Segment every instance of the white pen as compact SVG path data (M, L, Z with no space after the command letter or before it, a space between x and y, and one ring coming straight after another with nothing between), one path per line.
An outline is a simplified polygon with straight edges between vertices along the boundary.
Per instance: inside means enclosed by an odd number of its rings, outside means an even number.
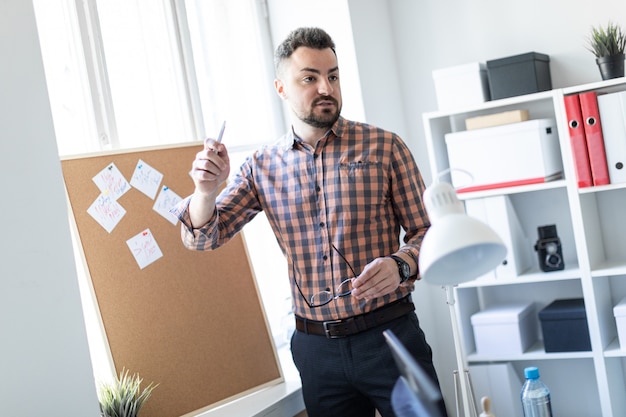
M221 126L221 128L217 137L215 141L215 144L220 144L222 140L225 128L226 121L224 120ZM214 149L212 149L213 152L218 152Z
M224 120L221 127L220 131L216 140L216 143L219 144L221 143L225 128L226 121Z

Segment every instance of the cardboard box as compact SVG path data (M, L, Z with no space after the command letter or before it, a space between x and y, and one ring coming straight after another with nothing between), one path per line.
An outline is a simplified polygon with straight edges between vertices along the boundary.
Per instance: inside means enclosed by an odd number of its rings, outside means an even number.
M439 110L448 110L483 103L490 99L486 66L482 63L471 63L467 64L435 70L432 73L435 87L438 106Z
M531 302L492 307L471 315L471 321L475 338L476 350L478 354L493 355L522 354L536 341L537 329L534 313L534 304Z
M621 349L626 350L626 296L616 305L614 307L613 311L617 326L618 336L620 347Z
M576 299L562 299L554 301L539 312L539 316L544 342L545 352L560 352L591 351L591 346L584 301L581 297Z
M544 91L552 89L551 78L549 64L549 56L544 54L533 52L492 60L486 62L488 77L488 81L492 100Z
M477 129L498 126L507 124L521 122L529 120L529 114L528 110L513 110L489 115L473 117L466 119L465 124L467 130Z
M452 184L460 192L474 191L546 182L562 177L562 163L556 125L553 119L536 119L523 122L494 127L445 134Z

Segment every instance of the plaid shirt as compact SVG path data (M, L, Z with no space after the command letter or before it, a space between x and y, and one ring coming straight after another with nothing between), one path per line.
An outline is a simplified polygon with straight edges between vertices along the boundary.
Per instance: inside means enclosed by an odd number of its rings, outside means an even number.
M303 142L290 131L275 144L258 150L248 158L218 197L214 215L205 226L192 229L188 214L189 196L172 211L181 219L183 244L189 249L208 250L218 248L234 236L260 211L265 212L288 263L294 312L301 317L314 320L335 320L367 312L406 296L415 288L411 279L391 294L366 302L349 295L335 299L323 306L310 307L311 296L320 291L335 288L345 279L353 276L350 265L358 275L366 264L379 257L387 256L400 250L405 251L417 259L420 245L429 223L422 200L424 184L417 166L408 148L397 135L366 124L349 121L340 117L328 134L318 142L315 148ZM400 227L405 231L404 246L400 248Z

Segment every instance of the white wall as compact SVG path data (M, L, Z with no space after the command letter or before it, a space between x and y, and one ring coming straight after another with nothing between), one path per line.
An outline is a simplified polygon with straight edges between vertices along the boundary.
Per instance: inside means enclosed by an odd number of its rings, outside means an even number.
M100 415L89 355L68 224L66 201L40 52L34 14L31 2L22 0L1 0L0 5L0 158L0 186L3 196L0 211L3 225L0 242L0 414L4 416L43 416L94 417Z

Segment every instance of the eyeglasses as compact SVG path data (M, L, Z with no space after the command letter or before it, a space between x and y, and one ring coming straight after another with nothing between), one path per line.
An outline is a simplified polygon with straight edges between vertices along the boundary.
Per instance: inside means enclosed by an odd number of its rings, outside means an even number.
M320 307L328 304L332 301L342 297L345 297L351 295L353 287L352 286L352 281L357 275L353 268L342 253L331 243L332 248L336 251L349 268L352 274L352 278L345 279L332 291L330 287L327 288L314 294L308 298L302 293L294 274L294 279L301 295L305 300L310 308ZM334 283L334 275L331 268L331 278Z
M314 294L310 298L310 307L319 307L327 304L336 299L350 295L352 291L352 278L348 278L343 281L339 284L335 290L335 294L333 297L333 293L328 287L327 289Z

